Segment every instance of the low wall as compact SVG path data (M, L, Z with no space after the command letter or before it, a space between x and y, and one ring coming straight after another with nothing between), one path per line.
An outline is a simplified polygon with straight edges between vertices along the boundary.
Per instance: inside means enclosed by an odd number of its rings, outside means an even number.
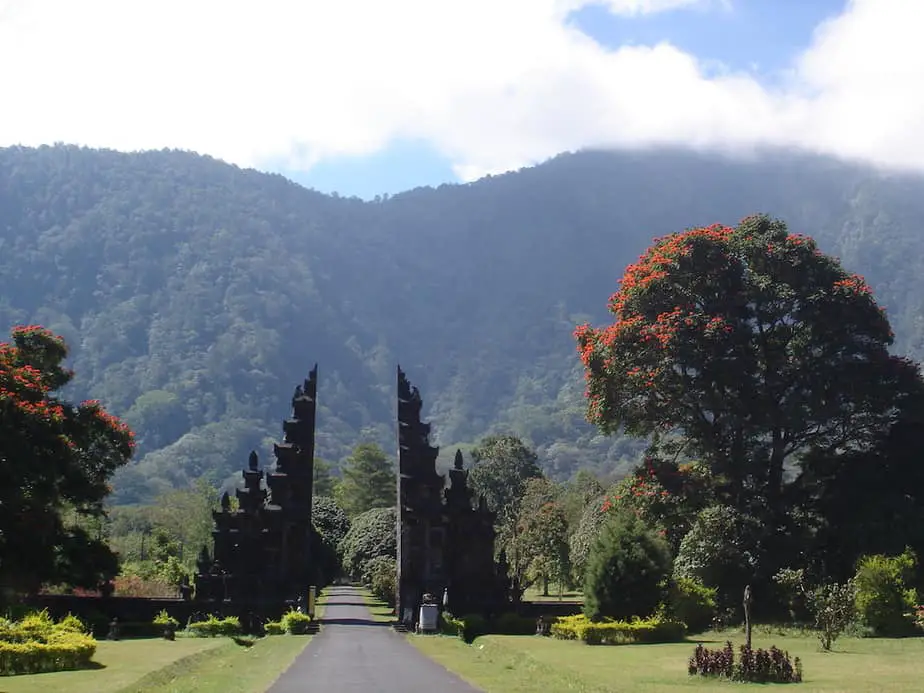
M517 613L522 616L536 618L543 616L549 616L556 617L576 615L582 613L583 607L582 602L568 601L524 601L519 603L517 609Z

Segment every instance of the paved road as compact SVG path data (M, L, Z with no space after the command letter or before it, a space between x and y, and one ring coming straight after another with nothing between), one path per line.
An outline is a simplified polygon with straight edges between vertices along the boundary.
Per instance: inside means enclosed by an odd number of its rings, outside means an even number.
M477 693L477 690L422 654L387 624L374 622L357 589L352 587L331 587L320 631L270 689L268 693Z

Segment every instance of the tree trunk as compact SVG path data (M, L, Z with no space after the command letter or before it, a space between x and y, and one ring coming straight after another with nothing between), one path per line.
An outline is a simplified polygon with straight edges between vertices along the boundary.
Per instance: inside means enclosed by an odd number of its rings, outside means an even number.
M752 631L750 615L750 609L752 598L750 585L746 585L744 592L744 597L743 601L745 625L746 645L747 649L751 650L752 635Z
M543 596L548 598L549 594L549 580L547 576L543 576Z
M767 498L773 518L779 517L782 492L784 465L784 454L782 432L778 428L773 430L773 439L767 479Z

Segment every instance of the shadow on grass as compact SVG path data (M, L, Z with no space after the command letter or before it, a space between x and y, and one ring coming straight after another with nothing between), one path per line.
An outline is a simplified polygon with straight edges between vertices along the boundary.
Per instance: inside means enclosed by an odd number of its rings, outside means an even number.
M367 626L390 628L392 623L376 621L370 619L352 618L322 618L319 622L323 625Z

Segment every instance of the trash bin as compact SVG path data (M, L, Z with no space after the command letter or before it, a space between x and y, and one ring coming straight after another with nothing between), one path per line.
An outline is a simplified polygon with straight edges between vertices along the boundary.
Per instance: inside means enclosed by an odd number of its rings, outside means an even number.
M435 604L423 604L420 608L419 631L423 633L438 631L439 606Z

